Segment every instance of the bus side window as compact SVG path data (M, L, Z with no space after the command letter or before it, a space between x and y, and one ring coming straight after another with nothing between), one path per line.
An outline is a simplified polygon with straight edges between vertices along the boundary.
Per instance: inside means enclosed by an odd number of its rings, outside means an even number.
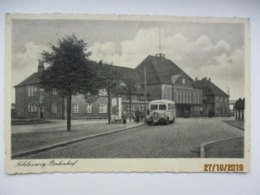
M168 110L171 110L171 104L168 104Z

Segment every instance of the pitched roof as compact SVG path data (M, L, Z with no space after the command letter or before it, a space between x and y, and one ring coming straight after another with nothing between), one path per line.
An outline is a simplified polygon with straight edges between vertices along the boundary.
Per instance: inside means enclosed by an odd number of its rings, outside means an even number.
M113 68L117 70L124 78L129 78L133 80L138 83L140 82L140 79L138 73L135 69L129 68L124 67L116 66L113 65ZM40 78L39 80L40 75L41 74L37 72L35 73L34 73L28 77L20 83L15 86L16 87L20 87L25 86L39 84L40 82Z
M147 73L147 83L150 84L172 84L171 76L176 75L184 75L188 77L191 81L192 85L194 81L180 68L173 62L170 60L163 57L152 56L150 55L142 61L136 68L138 70L139 74L143 74L143 70L145 65L147 67L147 71L151 71Z
M140 87L133 86L132 89L131 93L134 94L142 94L144 93L143 89L140 85L140 78L138 73L136 69L134 69L126 67L117 66L113 65L113 68L120 73L123 78L127 78L133 80L138 86L138 83ZM122 86L118 88L118 92L123 94L126 93L126 86Z
M40 83L39 77L40 75L40 73L36 72L37 73L33 73L32 75L28 77L20 83L17 85L13 87L19 87L38 84Z
M228 95L213 83L211 81L204 78L205 79L195 81L195 84L199 89L200 87L203 91L204 95L209 95L220 96L224 96L228 97L230 95Z

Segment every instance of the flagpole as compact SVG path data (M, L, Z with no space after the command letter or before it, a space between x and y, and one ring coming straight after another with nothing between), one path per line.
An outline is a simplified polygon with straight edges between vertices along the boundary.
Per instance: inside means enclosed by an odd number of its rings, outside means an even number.
M147 110L147 104L146 106L147 102L147 88L146 84L147 86L146 79L146 64L144 67L144 120L146 120Z

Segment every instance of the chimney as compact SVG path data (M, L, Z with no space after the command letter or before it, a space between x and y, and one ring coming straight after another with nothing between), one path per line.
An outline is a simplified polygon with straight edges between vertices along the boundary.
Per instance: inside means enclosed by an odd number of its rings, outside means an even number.
M211 79L211 78L209 77L208 79L210 83Z
M38 73L39 73L43 72L45 68L44 67L44 62L40 60L39 59L38 68Z
M196 76L195 81L198 81L198 78Z

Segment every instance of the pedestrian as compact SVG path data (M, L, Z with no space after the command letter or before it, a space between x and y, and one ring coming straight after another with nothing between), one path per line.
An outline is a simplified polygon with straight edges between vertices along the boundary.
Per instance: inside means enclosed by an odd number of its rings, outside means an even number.
M134 112L132 114L133 121L136 121L136 116Z
M136 110L135 115L136 119L136 123L139 123L140 119L139 112L139 110Z
M122 120L123 124L124 129L126 126L126 114L123 114L123 122Z
M143 123L144 119L144 115L142 111L140 114L140 121L142 121Z

